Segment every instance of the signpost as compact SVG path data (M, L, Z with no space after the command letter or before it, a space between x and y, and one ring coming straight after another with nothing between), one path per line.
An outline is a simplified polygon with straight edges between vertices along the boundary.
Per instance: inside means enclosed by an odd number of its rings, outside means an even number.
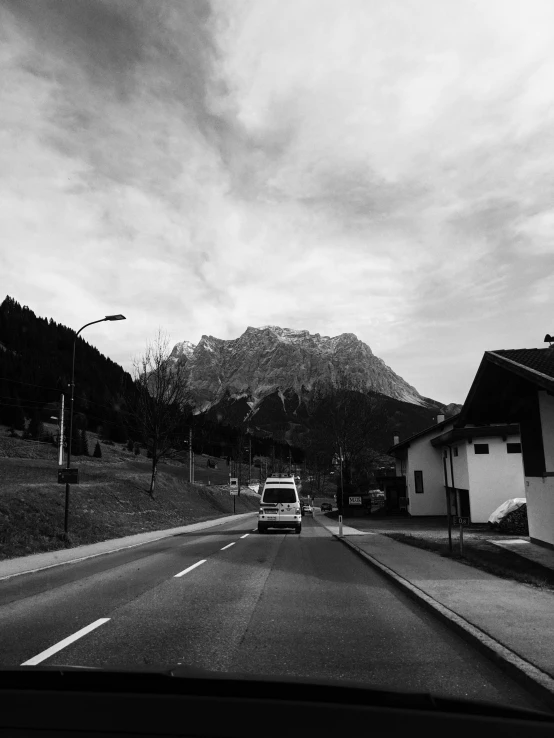
M469 517L463 516L454 516L454 524L459 525L459 533L460 551L460 555L463 555L463 527L469 525Z
M234 477L230 477L229 479L230 493L233 498L233 514L235 514L236 498L239 494L240 491L238 482L238 478Z
M58 483L73 484L79 484L79 468L65 468L63 469L58 469Z

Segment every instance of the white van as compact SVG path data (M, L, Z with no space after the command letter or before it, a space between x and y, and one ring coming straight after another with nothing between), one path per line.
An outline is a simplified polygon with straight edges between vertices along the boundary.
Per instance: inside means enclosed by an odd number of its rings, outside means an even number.
M270 528L293 528L297 534L301 532L301 506L295 481L293 476L282 474L275 474L265 480L260 502L260 509L258 517L258 532L263 533Z

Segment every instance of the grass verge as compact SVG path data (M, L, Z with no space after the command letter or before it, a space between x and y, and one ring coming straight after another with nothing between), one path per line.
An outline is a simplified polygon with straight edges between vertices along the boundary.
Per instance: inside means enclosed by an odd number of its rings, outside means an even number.
M80 459L74 464L79 467L80 483L70 487L69 526L71 547L113 539L144 532L172 528L233 514L233 499L226 488L190 483L183 478L182 467L161 466L157 476L155 497L149 495L150 472L147 465L138 464L132 460L107 461L102 459ZM57 463L49 459L0 458L0 560L65 548L64 535L65 485L57 483ZM236 514L259 509L259 496L252 494L243 494L234 501Z
M464 542L463 555L460 557L458 541L453 537L453 550L451 554L447 542L429 537L398 532L386 532L381 533L401 543L433 552L487 572L502 578L510 579L544 589L554 590L554 573L538 564L492 544L484 540L473 540Z

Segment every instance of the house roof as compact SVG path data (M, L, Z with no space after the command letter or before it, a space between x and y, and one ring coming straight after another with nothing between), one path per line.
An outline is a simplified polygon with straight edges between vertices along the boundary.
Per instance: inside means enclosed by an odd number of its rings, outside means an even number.
M425 429L390 447L387 452L390 456L395 451L408 446L410 442L429 433L441 430L448 424L453 423L460 415L459 413L446 419L440 423L436 424Z
M554 348L534 349L519 349L501 350L490 352L486 352L496 356L507 360L506 364L509 369L508 363L514 363L529 371L531 380L535 374L554 380Z
M465 425L472 406L478 394L479 387L485 379L488 366L494 365L519 377L530 383L554 393L554 348L538 349L504 349L485 352L460 414L460 425Z
M446 424L457 421L460 426L465 425L468 406L475 395L478 384L487 363L492 363L516 374L545 389L554 392L554 347L541 349L503 349L485 352L461 412L447 419L443 422L429 427L390 447L387 453L393 455L395 451L400 450L408 446L410 442L427 434L442 429Z
M520 431L518 424L504 424L500 425L489 425L480 427L476 426L472 427L455 428L432 439L430 444L434 447L438 447L459 441L466 438L501 437L519 435Z

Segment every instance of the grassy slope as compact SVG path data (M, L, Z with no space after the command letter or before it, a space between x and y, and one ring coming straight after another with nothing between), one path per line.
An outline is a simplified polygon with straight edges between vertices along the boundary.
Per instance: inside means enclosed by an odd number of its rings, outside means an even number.
M102 446L103 459L76 457L71 465L79 468L80 484L71 487L69 526L72 547L146 531L169 528L218 517L233 513L233 501L227 487L214 486L227 482L228 472L225 463L218 460L220 470L205 469L205 458L196 475L197 484L189 485L188 469L181 464L160 464L154 499L149 496L150 469L149 462L144 455L137 457L120 446ZM64 522L65 486L57 483L57 465L56 450L51 445L8 438L4 428L0 428L0 560L64 547L62 538ZM259 499L255 494L242 494L236 501L236 513L258 510ZM95 434L89 434L89 446L92 451L96 442ZM211 485L206 485L209 474Z

